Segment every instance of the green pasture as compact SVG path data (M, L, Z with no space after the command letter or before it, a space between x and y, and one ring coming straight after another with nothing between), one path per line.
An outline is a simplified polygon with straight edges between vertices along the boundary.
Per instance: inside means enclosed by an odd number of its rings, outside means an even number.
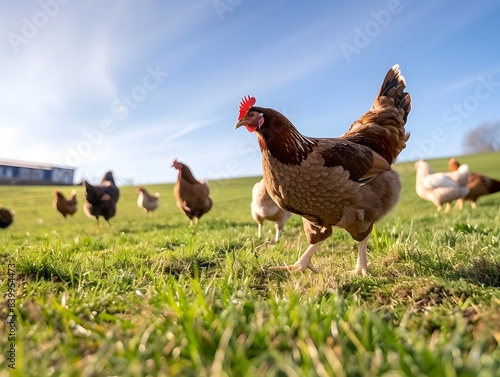
M300 218L294 215L287 224L278 244L273 243L274 225L266 221L263 240L256 237L257 225L250 216L251 187L260 177L209 182L214 205L194 229L176 207L171 184L144 186L151 192L160 191L160 207L153 215L143 213L137 206L137 187L120 187L121 195L111 226L102 220L100 226L82 213L83 188L78 186L79 211L66 221L52 206L54 188L69 194L71 187L0 186L0 204L17 211L13 226L0 230L0 376L383 376L499 376L500 364L500 193L480 198L474 211L467 202L464 210L441 213L416 195L413 164L402 162L396 166L403 180L402 198L395 210L378 224L368 241L369 277L352 276L358 245L342 230L337 228L312 259L320 274L309 272L294 274L266 271L269 266L294 262L307 246ZM472 171L500 179L500 153L461 157L458 161L469 164ZM8 323L9 291L15 295L15 328ZM447 159L428 161L436 171L447 170ZM14 343L14 362L8 359Z

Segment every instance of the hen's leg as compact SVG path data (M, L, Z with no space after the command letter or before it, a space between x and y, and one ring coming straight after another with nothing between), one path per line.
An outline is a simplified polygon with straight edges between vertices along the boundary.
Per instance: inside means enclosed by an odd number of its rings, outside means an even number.
M262 224L260 223L258 223L258 238L261 238L262 234Z
M277 243L279 239L280 232L279 225L277 224L275 224L275 230L276 228L275 237L275 242Z
M445 209L445 213L448 213L449 212L451 208L451 204L448 202L447 201Z
M364 239L364 240L358 243L358 256L355 269L354 272L356 275L366 275L368 274L367 269L367 259L366 255L367 247L367 238Z
M296 272L303 271L309 268L309 269L315 273L318 273L318 271L311 263L311 259L313 255L317 250L321 242L315 244L311 244L294 265L290 265L271 267L268 269L271 271L277 271L282 270L280 271Z
M472 209L476 209L477 206L475 201L471 201L471 207Z

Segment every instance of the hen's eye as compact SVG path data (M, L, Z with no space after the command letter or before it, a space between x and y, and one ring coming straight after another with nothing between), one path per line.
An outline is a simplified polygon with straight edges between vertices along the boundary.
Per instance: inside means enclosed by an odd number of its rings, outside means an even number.
M253 112L249 112L249 116L252 117L253 117L254 112L253 114Z

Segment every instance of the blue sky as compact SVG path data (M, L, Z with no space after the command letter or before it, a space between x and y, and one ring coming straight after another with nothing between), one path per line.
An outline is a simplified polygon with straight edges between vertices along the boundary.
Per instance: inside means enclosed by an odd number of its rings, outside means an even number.
M0 158L42 162L76 167L76 179L83 177L97 181L107 169L113 170L121 183L143 184L175 181L177 173L169 167L174 158L189 163L198 178L216 179L261 174L260 153L255 136L242 129L234 130L240 98L248 94L256 97L258 106L275 108L289 117L304 135L332 138L343 134L352 122L368 110L388 69L395 63L399 63L413 99L413 108L406 127L413 134L399 161L464 154L462 143L466 132L481 123L500 121L500 51L498 47L500 4L496 1L469 2L392 0L363 2L331 1L168 0L164 1L111 1L41 0L23 2L3 1L0 6L0 142Z

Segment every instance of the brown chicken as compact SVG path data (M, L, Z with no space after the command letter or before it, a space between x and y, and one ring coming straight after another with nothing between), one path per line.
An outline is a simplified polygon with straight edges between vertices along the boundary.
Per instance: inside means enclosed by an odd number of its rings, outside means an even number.
M53 207L59 211L66 220L68 215L73 215L77 211L77 207L76 190L72 190L68 199L67 200L61 191L55 191L55 197L53 201Z
M6 228L10 226L13 222L15 214L15 212L14 211L4 207L0 204L0 229Z
M212 208L212 200L209 196L209 188L208 183L204 180L200 182L194 177L189 167L176 159L173 162L172 167L178 170L178 178L173 190L177 206L190 220L190 226L193 226L198 220L200 218Z
M476 202L479 197L486 195L495 193L500 191L500 181L495 180L486 176L471 172L468 181L467 186L469 189L469 193L464 197L457 200L456 205L459 209L463 208L464 201L471 201L471 206L474 210L477 206ZM458 170L461 165L458 162L454 157L449 160L449 170L452 172Z
M391 210L399 200L401 189L400 177L390 166L405 146L409 136L404 127L411 108L411 96L404 91L406 84L398 65L394 65L388 72L370 110L352 124L347 132L339 138L315 138L302 135L287 118L275 110L255 106L255 98L246 97L241 101L239 115L235 128L246 126L247 130L256 133L262 156L263 172L266 188L273 200L283 209L302 216L305 232L310 245L294 265L273 267L272 270L302 271L308 268L317 273L310 260L321 242L331 236L333 226L344 228L358 243L358 255L355 274L367 274L366 248L368 236L371 232L374 223Z
M152 212L158 208L159 204L159 199L160 195L157 191L154 195L149 194L147 190L143 187L137 187L138 192L139 190L137 203L138 207L143 209L147 212Z
M111 172L107 172L99 185L92 185L85 181L85 201L83 209L86 215L91 218L95 217L99 224L99 217L103 216L109 225L109 219L116 215L116 204L119 198L119 190L115 183L113 176Z
M267 192L264 181L263 179L255 184L252 190L251 215L258 224L258 237L262 237L262 225L265 220L274 221L276 230L275 235L275 242L278 242L280 233L286 223L292 214L290 212L282 210L271 198Z

